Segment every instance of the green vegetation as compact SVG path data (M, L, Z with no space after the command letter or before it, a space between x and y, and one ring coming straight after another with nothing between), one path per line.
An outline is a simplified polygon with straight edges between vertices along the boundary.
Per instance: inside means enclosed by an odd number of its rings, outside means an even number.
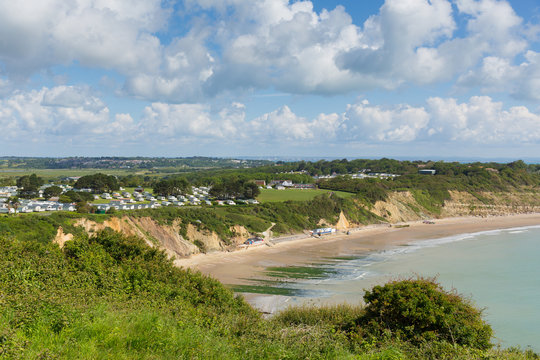
M532 192L538 189L540 178L538 167L518 161L507 164L467 164L432 162L402 162L391 159L284 163L261 162L262 167L250 168L254 163L223 159L219 161L208 158L169 159L122 158L20 159L7 158L1 163L2 184L15 184L14 173L30 192L48 170L31 175L29 168L45 166L49 160L57 169L49 174L91 175L79 180L77 187L90 187L99 192L117 189L118 185L154 187L159 184L187 188L191 185L215 185L216 196L256 196L253 180L287 179L299 183L311 183L314 175L365 172L385 172L403 175L392 180L359 180L346 176L320 181L321 190L264 190L258 197L263 204L252 206L166 208L119 212L115 215L60 213L0 216L0 345L0 358L158 359L162 358L295 359L539 359L532 351L491 349L491 330L468 300L425 279L399 281L373 288L365 294L366 307L345 305L326 307L291 308L270 319L264 319L241 299L216 281L201 274L176 268L163 252L149 247L140 239L104 230L91 238L73 223L83 217L100 223L114 216L149 217L161 224L179 223L179 233L187 238L189 224L201 231L215 232L226 244L234 235L234 225L244 225L250 232L260 233L271 227L274 234L296 233L326 223L335 224L342 212L353 223L373 223L385 221L367 210L377 201L386 199L391 191L409 190L418 204L417 212L438 213L452 190L466 191L481 201L489 202L484 192ZM269 281L233 286L234 291L294 295L298 291L276 279L324 279L328 271L324 265L268 268ZM79 211L87 211L91 194L70 192L62 195L63 200L77 202ZM60 226L76 237L61 249L52 242ZM436 176L422 176L417 174L419 166L438 170ZM107 168L106 175L87 169L98 165ZM192 240L204 253L205 243ZM114 168L131 165L139 170ZM63 170L73 166L85 168L81 170ZM10 206L16 206L18 199L10 199Z
M65 203L73 203L71 202L80 203L94 201L94 197L92 194L85 192L77 192L70 190L60 196L60 202Z
M394 281L383 286L376 286L370 291L366 291L364 298L367 305L364 314L357 319L358 331L363 334L367 333L378 338L390 332L391 336L417 344L436 341L444 341L450 343L484 350L491 347L490 341L492 334L492 330L490 326L483 322L480 311L474 308L471 303L456 293L446 291L432 279Z
M210 191L210 196L220 199L236 199L234 198L252 199L258 196L260 192L259 188L256 184L249 180L244 178L230 177L228 178L224 178L214 183Z
M272 295L292 296L296 295L296 290L294 289L277 286L263 285L235 285L231 287L232 291L243 293L250 293Z
M313 266L290 266L286 267L268 267L266 270L266 275L272 277L283 279L322 279L328 277L332 272L332 271L323 267Z
M260 194L257 198L258 201L262 203L271 202L298 201L305 201L314 199L317 195L327 194L332 191L320 189L287 189L283 190L269 189L262 189ZM344 198L352 197L355 194L347 192L335 191L333 192L338 196Z
M157 182L153 187L153 192L158 195L165 196L187 194L191 194L191 187L188 181L184 178L174 177L175 178L163 179Z
M231 168L260 166L270 164L270 161L260 160L241 160L217 158L201 157L172 158L126 157L78 157L56 158L8 157L0 158L0 167L23 169L86 169L90 168L95 169L136 169L171 168L188 168L193 169L216 168Z
M43 197L46 199L48 199L52 197L57 197L61 195L63 190L61 187L57 186L49 186L51 187L47 187L43 192Z
M39 177L35 174L23 176L17 179L16 185L21 189L19 192L19 196L25 198L31 198L37 196L38 190L40 186L44 183L43 179Z
M354 198L345 199L333 194L328 193L316 197L309 201L297 201L271 202L253 206L209 207L188 207L184 208L170 207L128 211L122 212L135 217L150 217L159 222L170 224L175 220L181 219L181 234L185 237L188 223L202 230L215 231L225 242L234 235L230 228L235 225L243 225L250 231L254 233L261 233L270 227L272 222L276 224L271 230L276 234L288 234L300 232L306 229L316 228L321 219L325 219L329 224L336 223L342 210L350 221L364 224L384 221L372 213L357 205Z
M62 249L48 241L19 238L20 228L15 236L0 235L0 265L4 271L0 272L0 357L10 359L61 358L94 359L277 359L539 359L535 353L516 350L491 350L486 338L489 328L479 317L480 313L459 296L445 292L436 284L422 280L399 282L368 292L369 302L367 307L344 305L315 308L311 307L291 308L267 320L215 280L197 273L176 268L161 251L147 247L142 240L109 231L100 232L90 239L82 233ZM411 314L396 322L395 315L405 311ZM386 322L376 322L381 315Z
M416 201L430 213L439 214L445 201L450 199L450 190L468 192L481 201L489 203L488 199L480 193L485 192L535 191L540 185L540 174L528 172L527 167L519 162L506 164L490 164L498 168L489 168L485 165L451 164L439 162L432 164L432 168L437 170L437 175L432 176L413 173L406 174L392 179L354 179L347 175L319 181L319 187L325 189L346 191L355 193L366 204L371 205L378 201L386 200L391 191L411 191Z
M117 180L115 176L102 174L101 172L96 174L83 176L75 182L74 188L79 189L91 189L95 193L101 193L106 192L115 191L119 189L119 185Z

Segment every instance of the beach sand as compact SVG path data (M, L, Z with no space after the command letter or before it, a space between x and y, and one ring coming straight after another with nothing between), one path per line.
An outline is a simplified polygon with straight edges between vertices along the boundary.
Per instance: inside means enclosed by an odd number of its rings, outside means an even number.
M521 214L486 218L472 217L448 218L435 220L435 224L426 224L421 221L405 223L409 227L398 227L386 225L373 225L358 229L351 230L350 235L342 233L315 238L304 235L296 236L285 239L276 239L276 244L272 246L264 245L238 251L196 255L190 258L175 260L177 266L198 270L217 279L225 284L250 284L249 279L264 277L264 272L267 267L276 267L309 264L315 263L322 259L353 254L360 255L380 251L415 241L434 239L482 231L540 225L540 214ZM245 298L259 309L270 307L265 303L277 300L276 296L267 297L259 295L246 294ZM281 303L287 299L280 298Z

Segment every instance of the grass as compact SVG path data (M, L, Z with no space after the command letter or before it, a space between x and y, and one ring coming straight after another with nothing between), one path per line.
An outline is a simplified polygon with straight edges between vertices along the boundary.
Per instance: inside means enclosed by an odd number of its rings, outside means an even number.
M218 282L197 272L176 268L165 254L147 246L141 239L127 237L108 231L98 233L96 237L78 236L61 249L46 238L55 232L44 228L36 229L35 237L21 237L27 230L35 227L35 223L19 224L16 220L5 224L7 235L0 234L0 291L0 358L15 359L300 359L539 359L535 354L516 350L481 350L456 346L450 343L429 342L418 347L390 337L371 337L358 328L358 320L363 317L365 309L359 306L345 305L291 308L269 319L265 319ZM286 295L294 289L265 287L271 283L236 286L237 291L245 291ZM321 269L307 267L275 268L286 273L317 274ZM38 218L28 217L26 221Z
M345 192L338 191L334 191L319 189L287 189L283 190L269 189L262 189L260 194L256 199L262 203L271 202L282 202L290 200L295 201L305 201L314 199L317 196L323 194L327 194L332 192L339 196L339 197L346 198L354 196L354 194Z

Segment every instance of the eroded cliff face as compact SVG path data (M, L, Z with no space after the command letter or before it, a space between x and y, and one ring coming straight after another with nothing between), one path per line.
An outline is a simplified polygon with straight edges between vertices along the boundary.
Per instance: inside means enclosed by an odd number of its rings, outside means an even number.
M148 245L153 247L157 247L166 251L169 256L180 257L188 256L199 252L199 248L191 242L186 240L179 234L180 230L179 224L175 222L171 225L162 225L150 218L146 217L141 218L127 217L118 218L114 217L101 223L97 223L87 219L79 219L74 226L81 226L91 236L99 231L109 228L129 236L137 236L145 240Z
M467 216L497 216L501 215L540 212L540 193L530 192L494 193L486 192L473 195L469 193L454 191L450 192L451 198L445 202L443 207L437 208L437 212L432 212L420 205L411 192L407 191L391 193L386 201L380 201L367 209L390 223L394 223L435 218ZM180 218L168 225L159 223L149 217L125 217L113 217L100 223L85 219L78 219L75 224L83 228L91 236L101 230L109 228L129 236L136 236L142 238L150 246L165 250L170 257L181 258L202 252L227 251L233 250L252 235L244 226L236 225L230 228L233 235L230 241L225 241L214 232L205 230L203 226L188 225L186 231L182 233ZM324 219L319 220L319 226L332 226L342 232L362 225L350 222L342 211L335 225ZM64 233L63 229L59 227L54 242L63 247L66 241L72 240L73 235ZM271 226L263 235L269 240Z
M55 243L62 249L67 241L71 241L73 238L74 237L73 234L68 234L70 233L65 234L62 227L61 226L57 229L57 233L54 240L52 241Z
M244 243L247 239L251 237L251 233L243 226L239 225L235 225L230 228L230 229L233 233L234 234L230 242L234 245L238 245Z
M440 215L444 217L461 216L500 216L504 215L540 212L540 193L532 192L515 192L501 193L481 192L476 195L484 200L483 202L471 194L464 192L451 191L451 200L445 202Z
M467 192L455 191L450 191L450 199L445 201L444 206L440 208L440 212L431 212L418 203L411 192L407 191L391 193L386 201L379 201L369 210L379 216L391 223L420 220L424 219L466 216L496 216L537 212L540 212L540 193L532 192L515 192L501 193L483 192L479 193L475 196Z
M144 239L147 244L152 247L157 247L164 250L171 257L186 257L195 254L200 253L203 248L205 252L222 251L229 250L244 242L251 235L245 227L238 225L230 228L234 235L229 244L222 239L214 232L198 228L190 223L187 227L186 238L181 235L181 223L178 219L170 225L160 224L154 220L148 217L143 217L139 218L125 216L120 218L116 217L111 218L100 223L87 219L80 219L76 221L74 225L81 227L91 236L96 233L107 228L117 231L129 236L136 236ZM72 239L73 235L64 233L60 227L54 241L63 247L64 243Z
M373 213L387 220L388 222L393 223L418 220L430 217L430 215L425 213L422 208L417 202L409 191L404 191L402 192L394 192L389 195L387 201L379 201L374 204L373 208L368 209Z

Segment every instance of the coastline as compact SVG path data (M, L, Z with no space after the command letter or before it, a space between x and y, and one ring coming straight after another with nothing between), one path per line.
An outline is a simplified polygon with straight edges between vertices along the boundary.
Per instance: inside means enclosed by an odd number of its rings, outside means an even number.
M362 228L351 230L350 235L340 233L319 238L303 235L288 236L286 241L281 238L277 238L272 246L264 245L231 252L219 252L195 255L189 258L174 260L176 266L193 269L215 278L225 284L246 284L249 278L261 273L269 266L286 266L311 263L326 257L333 257L342 255L370 253L385 250L389 248L417 241L429 240L464 234L493 230L529 226L540 225L540 213L512 215L496 216L482 218L476 217L460 217L437 219L434 224L425 224L421 221L406 222L398 225L410 225L406 227L371 225Z
M176 260L175 265L199 271L214 278L227 285L243 285L250 284L253 278L264 278L265 268L309 265L328 258L354 255L359 256L383 251L404 245L468 234L473 234L488 231L535 226L540 224L540 213L484 217L455 217L435 220L435 224L426 224L421 221L415 221L397 224L409 226L402 227L371 225L351 231L350 235L340 233L319 238L302 235L289 236L285 239L280 237L274 246L259 246L245 250L196 255L189 258ZM272 314L295 303L294 297L278 295L243 293L243 297L254 307L265 314Z

